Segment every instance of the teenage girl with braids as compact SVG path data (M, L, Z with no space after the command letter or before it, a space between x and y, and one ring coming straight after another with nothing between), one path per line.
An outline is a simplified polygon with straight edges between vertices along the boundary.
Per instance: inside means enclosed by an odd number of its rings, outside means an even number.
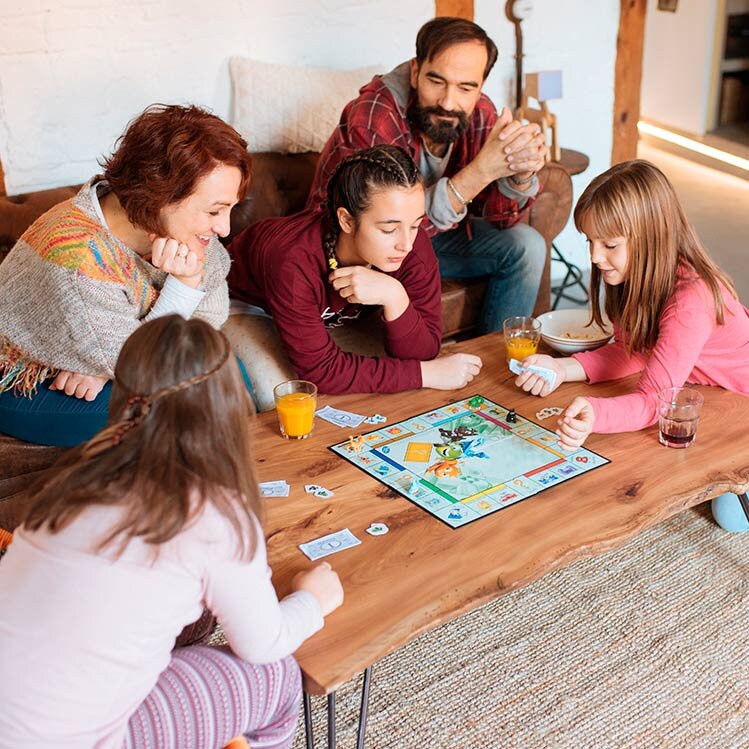
M301 695L300 670L289 654L323 625L323 617L341 604L343 593L337 576L326 563L298 575L291 586L294 592L279 602L271 582L259 516L261 510L248 451L250 401L226 338L204 321L171 315L144 324L124 343L114 372L109 425L88 442L68 452L34 494L27 517L0 566L0 747L143 747L217 749L243 734L253 747L291 747ZM176 636L206 605L218 618L231 648L195 646L172 650Z
M356 152L341 162L330 179L325 211L305 211L287 217L262 220L236 237L228 248L233 261L228 280L232 296L271 314L292 369L301 377L317 384L321 392L396 392L425 386L448 390L463 387L480 371L481 360L474 355L460 354L437 358L441 341L440 279L437 261L428 238L420 226L425 214L425 194L420 174L411 157L400 147L382 145ZM364 306L378 306L382 310L385 356L365 357L339 349L327 329L358 317Z

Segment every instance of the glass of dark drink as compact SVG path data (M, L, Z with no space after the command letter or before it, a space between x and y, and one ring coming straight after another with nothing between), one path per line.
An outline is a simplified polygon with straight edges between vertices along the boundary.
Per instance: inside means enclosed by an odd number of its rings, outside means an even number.
M687 448L695 441L697 427L704 398L701 392L693 388L687 387L674 387L665 389L659 392L658 397L659 428L661 444L674 448Z

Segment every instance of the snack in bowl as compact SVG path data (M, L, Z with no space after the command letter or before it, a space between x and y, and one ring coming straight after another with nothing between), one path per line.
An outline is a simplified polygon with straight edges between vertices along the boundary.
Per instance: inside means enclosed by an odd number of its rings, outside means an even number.
M610 322L604 317L605 328L600 327L595 323L590 323L590 311L586 309L567 309L548 312L541 315L537 318L541 323L541 336L544 342L557 351L564 354L570 354L580 351L594 349L608 342L612 335L612 327Z

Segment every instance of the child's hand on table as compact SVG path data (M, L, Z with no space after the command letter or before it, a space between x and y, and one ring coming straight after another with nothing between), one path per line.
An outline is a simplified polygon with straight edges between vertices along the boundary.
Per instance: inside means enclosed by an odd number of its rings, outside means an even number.
M588 400L578 395L560 416L556 433L560 438L559 442L560 446L567 450L574 450L580 448L594 428L594 413L591 405Z
M422 386L442 390L460 389L472 381L480 371L482 364L480 357L471 354L457 353L447 356L439 357L433 360L421 362Z
M553 386L546 380L536 373L529 371L522 372L515 380L515 385L536 396L545 397L558 388L566 380L566 370L559 364L559 360L547 355L539 354L534 354L523 359L521 365L534 365L552 370L556 376Z
M333 570L328 562L322 562L311 569L297 573L292 580L292 591L305 590L311 593L317 600L322 610L323 616L326 616L341 605L343 601L343 589L338 574Z

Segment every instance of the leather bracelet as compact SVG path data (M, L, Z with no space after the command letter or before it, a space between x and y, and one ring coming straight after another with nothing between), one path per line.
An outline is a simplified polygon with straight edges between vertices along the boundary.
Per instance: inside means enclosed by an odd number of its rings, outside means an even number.
M526 184L531 182L536 173L534 170L529 177L530 178L519 180L515 174L508 175L509 180L515 185L518 186Z
M447 185L449 189L455 197L461 204L461 205L466 206L471 203L471 200L465 200L463 197L454 185L449 177L447 180Z

